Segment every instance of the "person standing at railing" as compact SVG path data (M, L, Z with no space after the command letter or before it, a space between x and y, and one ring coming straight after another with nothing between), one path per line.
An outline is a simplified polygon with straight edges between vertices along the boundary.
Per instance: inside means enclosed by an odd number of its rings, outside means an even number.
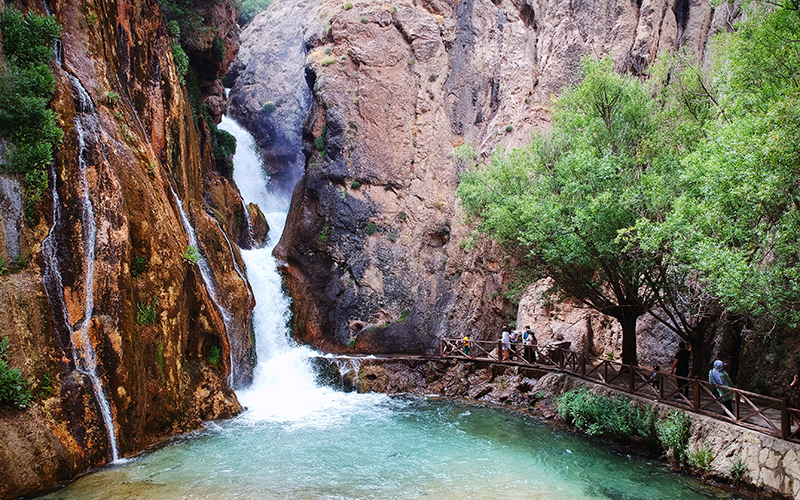
M463 338L463 351L465 356L469 357L470 349L470 345L469 343L470 339L469 335L465 335Z
M733 414L732 400L733 396L732 391L731 391L722 387L731 387L733 384L729 376L725 370L723 370L724 363L720 360L716 360L713 365L713 369L709 371L709 382L717 387L715 388L722 401L723 405Z
M676 354L671 369L671 373L678 376L677 382L678 390L683 393L684 396L689 397L689 392L688 381L684 377L688 377L691 357L691 351L686 349L686 343L680 340L679 345L679 349Z
M502 360L508 360L510 357L511 341L510 339L509 328L506 328L502 333L501 338Z
M538 343L534 333L530 326L526 326L523 335L523 342L525 345L525 359L530 363L536 363L536 352L535 347Z

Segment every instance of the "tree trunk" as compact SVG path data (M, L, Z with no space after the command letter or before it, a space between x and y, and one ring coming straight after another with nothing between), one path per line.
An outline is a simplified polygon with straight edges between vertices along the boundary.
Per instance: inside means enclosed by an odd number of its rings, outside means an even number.
M691 375L704 379L703 373L704 369L705 351L705 341L703 333L701 331L699 334L695 332L688 340L691 347L692 356Z
M636 326L638 315L630 315L617 318L622 327L622 363L630 365L638 365L637 353L636 330Z

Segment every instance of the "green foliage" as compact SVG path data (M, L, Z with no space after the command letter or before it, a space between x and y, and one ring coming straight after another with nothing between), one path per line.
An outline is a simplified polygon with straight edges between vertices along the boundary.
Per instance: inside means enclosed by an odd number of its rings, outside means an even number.
M328 240L329 236L330 226L329 224L325 224L322 229L318 237L318 242L321 244L325 243Z
M136 256L132 259L130 271L133 278L147 271L149 266L146 258L142 256Z
M116 92L112 91L110 91L106 93L106 102L110 105L108 106L114 107L120 99L120 95Z
M562 395L557 401L559 414L566 420L588 434L594 436L607 434L624 441L636 436L648 442L653 442L655 437L655 414L651 407L639 408L632 405L626 397L613 398L596 394L584 387L572 390Z
M688 456L688 460L691 465L706 472L710 472L714 456L710 445L705 441L702 446L699 446L695 449L689 452Z
M679 411L671 411L669 415L665 418L660 420L656 423L656 429L659 441L664 449L672 452L673 459L677 461L682 461L687 447L691 423L691 420L686 413Z
M180 36L180 32L181 32L179 23L175 20L171 20L165 24L168 34L172 37L178 39Z
M367 235L371 235L380 231L382 229L377 224L370 222L365 227L365 231Z
M276 104L272 101L268 101L263 104L263 105L261 109L265 112L269 112L273 111L277 108Z
M402 211L398 213L398 218L401 222L405 222L407 219L407 214L403 211Z
M397 323L403 323L407 320L410 313L410 310L404 310L397 321Z
M159 302L158 297L154 297L151 303L141 302L137 304L137 313L136 320L139 325L146 326L154 325L158 323L158 318L157 307Z
M189 59L183 47L177 42L173 42L171 45L171 49L181 83L186 84L186 78L189 68Z
M246 24L260 12L267 9L272 3L272 0L242 0L239 22L240 26L244 26Z
M210 348L206 358L210 363L216 367L219 363L221 358L221 350L219 346L213 344Z
M797 159L800 148L800 85L796 76L800 73L800 12L792 3L767 14L751 3L752 10L736 32L716 39L716 51L721 59L713 80L716 87L711 94L718 116L704 125L705 139L695 151L684 158L684 190L666 221L658 227L656 243L670 241L678 254L701 272L709 289L729 308L791 327L800 324L800 241L796 238L800 225L800 192L797 188L800 166Z
M352 188L350 189L356 190L360 188L361 187L361 183L358 181L354 181L356 180L352 181L350 187Z
M215 126L212 130L213 153L219 165L218 168L224 176L232 173L233 169L233 156L235 155L237 143L236 138L228 132L220 129Z
M327 126L324 126L320 137L316 138L314 142L315 148L324 156L326 149L326 138Z
M513 131L513 127L512 125L508 125L505 127L505 131L507 132L511 132Z
M53 151L62 140L63 132L58 126L55 113L48 107L55 88L55 80L48 66L53 58L53 43L60 35L61 29L52 16L40 16L30 13L26 16L12 6L4 10L0 22L6 64L0 70L0 131L12 143L3 168L8 171L23 174L26 188L25 201L26 214L31 218L33 208L37 205L48 184L47 167L53 162Z
M8 337L4 337L0 342L0 405L11 406L19 409L23 409L27 407L33 399L28 383L22 376L21 372L18 368L10 369L8 365L8 356L7 352L10 346L10 342Z
M344 10L350 10L353 6L352 2L348 1L347 1L343 3L341 8Z
M364 24L370 23L369 22L369 21L365 16L361 16L360 18L360 22Z
M742 456L741 452L738 452L734 457L731 463L731 467L730 472L732 477L739 481L743 480L747 471L747 465L745 461Z
M193 245L188 245L183 256L183 261L193 266L197 264L200 259L200 254L198 249Z
M215 62L220 63L224 60L227 52L227 48L225 47L223 39L216 33L212 42L211 51L212 57Z

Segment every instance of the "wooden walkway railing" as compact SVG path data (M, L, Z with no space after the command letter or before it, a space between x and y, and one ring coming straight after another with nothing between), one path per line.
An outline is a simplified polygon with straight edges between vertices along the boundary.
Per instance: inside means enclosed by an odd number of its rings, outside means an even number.
M467 360L480 360L516 366L528 366L541 369L562 371L589 381L701 414L706 415L769 434L787 440L800 443L800 409L788 408L785 400L745 391L734 387L725 387L722 395L717 390L717 386L696 378L681 377L660 371L654 379L652 370L633 365L627 365L590 356L570 350L552 346L528 346L512 342L509 359L501 360L502 343L498 341L470 341L467 350L462 339L441 338L440 357ZM728 393L730 397L727 406L722 396Z

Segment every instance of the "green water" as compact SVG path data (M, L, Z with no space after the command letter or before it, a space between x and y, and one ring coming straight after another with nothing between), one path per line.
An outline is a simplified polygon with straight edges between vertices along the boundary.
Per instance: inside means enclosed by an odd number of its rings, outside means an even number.
M54 499L395 499L538 499L681 500L736 497L703 485L693 479L673 474L664 464L634 456L620 455L603 445L553 429L529 417L491 408L466 406L449 402L367 395L329 393L324 407L297 418L251 419L248 415L217 425L212 423L206 430L124 463L93 473L43 498Z

